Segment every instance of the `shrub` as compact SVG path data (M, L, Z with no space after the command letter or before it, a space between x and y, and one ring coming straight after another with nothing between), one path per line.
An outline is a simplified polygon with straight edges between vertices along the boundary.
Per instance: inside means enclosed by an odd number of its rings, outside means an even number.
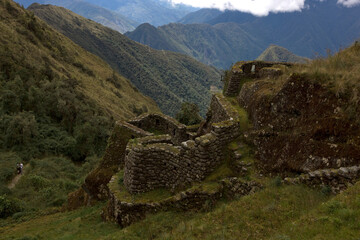
M0 198L0 218L5 218L12 215L17 212L21 211L21 208L19 203L15 200L10 198L6 195L1 195Z

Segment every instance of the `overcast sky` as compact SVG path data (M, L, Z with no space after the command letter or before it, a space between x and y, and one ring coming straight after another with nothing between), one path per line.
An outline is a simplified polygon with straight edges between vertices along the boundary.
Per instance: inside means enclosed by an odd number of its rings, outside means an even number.
M305 0L168 0L174 3L181 3L195 7L206 8L216 8L222 10L228 9L235 10L252 13L252 14L260 16L266 16L270 12L278 12L299 11L305 7L306 7ZM347 7L351 7L360 4L360 0L337 0L339 5L341 4ZM321 1L327 1L325 0L318 0Z

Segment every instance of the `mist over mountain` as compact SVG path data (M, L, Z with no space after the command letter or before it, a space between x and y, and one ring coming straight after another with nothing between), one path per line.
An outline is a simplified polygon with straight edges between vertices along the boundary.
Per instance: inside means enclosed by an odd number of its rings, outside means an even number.
M105 8L101 7L96 4L92 4L81 0L60 0L62 1L54 0L15 0L19 3L26 7L27 7L33 3L48 4L64 7L84 17L95 21L105 26L109 27L122 33L134 30L138 24L136 21L131 20L120 14Z
M155 26L159 26L173 22L176 22L183 17L189 13L199 9L195 8L181 4L174 5L165 0L107 0L103 1L91 0L86 0L87 2L95 4L114 11L119 13L134 21L141 23L149 23Z
M337 4L336 0L327 1L307 1L307 7L300 12L272 13L265 17L257 17L251 14L238 11L222 11L211 9L204 9L191 13L179 21L187 25L177 24L170 24L156 28L148 28L140 27L126 35L134 40L158 49L166 49L187 54L207 64L222 68L226 68L239 59L246 60L254 60L271 44L282 46L297 55L312 58L319 55L325 55L328 50L334 52L349 45L360 36L360 4L350 8ZM199 22L203 24L189 24Z

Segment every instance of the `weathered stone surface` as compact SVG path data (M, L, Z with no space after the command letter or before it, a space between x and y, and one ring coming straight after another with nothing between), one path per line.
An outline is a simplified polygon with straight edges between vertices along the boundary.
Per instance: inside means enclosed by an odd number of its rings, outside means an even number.
M227 145L230 141L239 136L240 132L240 127L237 113L222 95L215 95L212 99L208 121L210 132L206 134L196 137L194 141L187 139L178 137L177 131L183 131L183 125L177 123L175 120L168 117L162 119L162 115L147 114L130 122L146 129L150 129L160 127L163 131L170 130L168 135L154 136L134 139L129 142L127 146L125 161L124 183L128 191L132 193L145 192L160 187L173 188L181 185L185 185L195 181L201 181L219 165L222 158L222 148ZM176 144L179 140L183 140L183 142Z
M310 172L306 174L302 174L301 176L294 178L284 178L284 182L288 184L300 184L300 183L308 185L312 187L326 186L330 187L333 193L338 193L346 189L349 184L353 184L360 179L360 166L352 166L350 167L342 167L338 169L324 169Z

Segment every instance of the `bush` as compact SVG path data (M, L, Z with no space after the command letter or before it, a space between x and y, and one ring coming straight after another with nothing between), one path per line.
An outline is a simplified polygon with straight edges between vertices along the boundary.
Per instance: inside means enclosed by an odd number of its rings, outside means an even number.
M10 198L6 195L1 195L0 198L0 218L5 218L10 216L17 212L21 211L21 208L19 203L15 200Z
M186 125L192 125L199 124L202 120L201 116L199 114L199 108L197 104L193 103L185 102L186 103L182 103L180 111L176 114L175 118L181 123L182 123Z

